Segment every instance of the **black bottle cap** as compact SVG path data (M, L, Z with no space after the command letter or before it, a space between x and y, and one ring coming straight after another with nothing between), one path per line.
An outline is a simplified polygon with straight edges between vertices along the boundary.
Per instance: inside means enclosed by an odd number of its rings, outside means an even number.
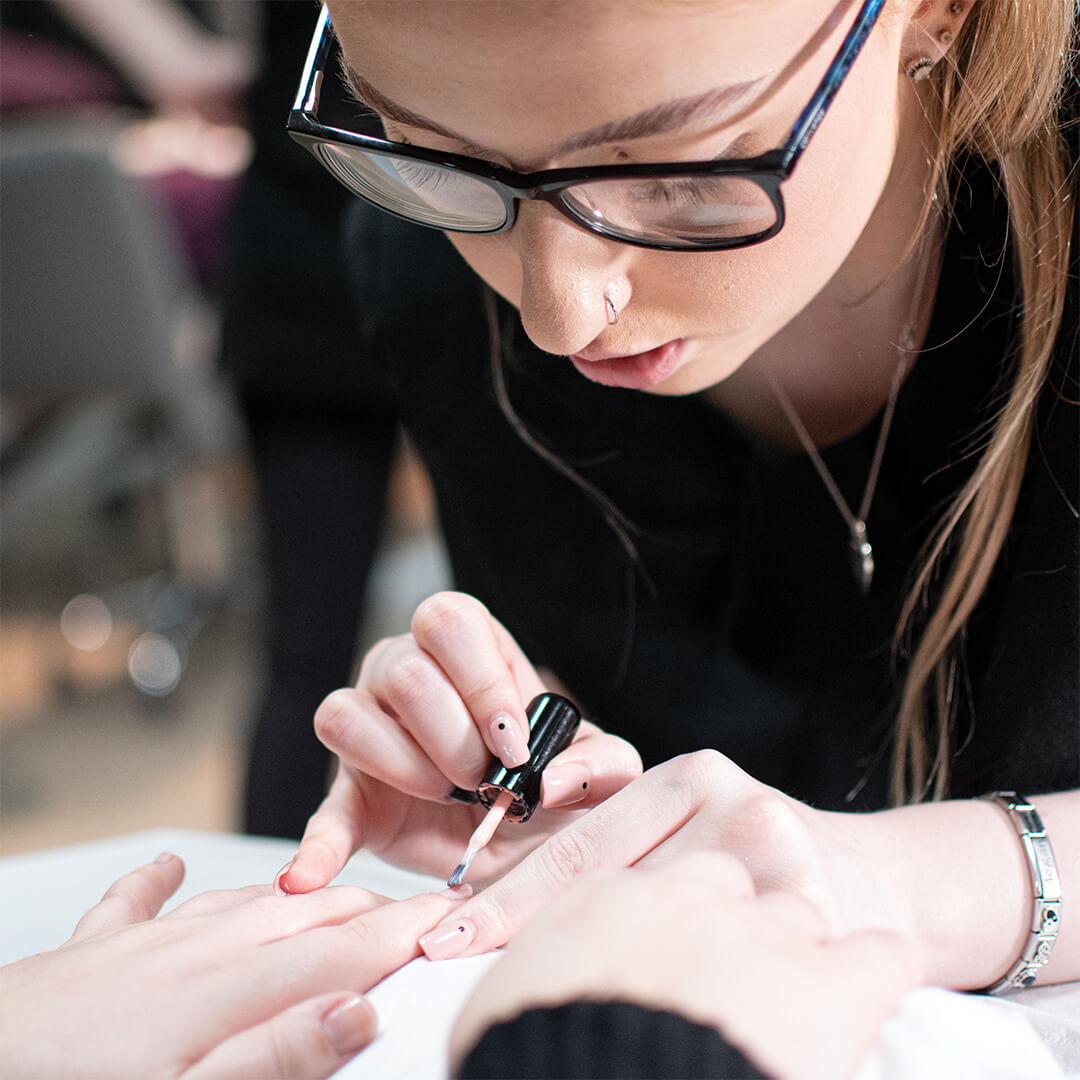
M530 758L524 765L509 770L497 758L477 789L478 800L489 808L503 791L509 791L515 796L505 816L508 821L522 822L528 820L539 804L542 772L549 762L572 742L581 722L581 716L575 705L564 697L553 693L543 693L532 700L527 708L530 731L529 744Z

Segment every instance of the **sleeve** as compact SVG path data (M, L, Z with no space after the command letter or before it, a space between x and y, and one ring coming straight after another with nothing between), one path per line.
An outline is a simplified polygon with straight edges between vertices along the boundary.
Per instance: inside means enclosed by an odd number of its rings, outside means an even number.
M722 1078L726 1080L767 1080L767 1076L713 1028L694 1023L680 1015L620 1002L583 1002L529 1010L509 1021L490 1028L466 1058L457 1075L457 1080L494 1080L498 1078L586 1080L617 1076L626 1080Z

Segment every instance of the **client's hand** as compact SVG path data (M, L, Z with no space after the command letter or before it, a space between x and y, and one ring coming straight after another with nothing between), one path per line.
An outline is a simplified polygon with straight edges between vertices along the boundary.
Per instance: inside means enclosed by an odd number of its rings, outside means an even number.
M595 872L578 881L513 939L468 1001L454 1028L451 1053L455 1069L487 1028L531 1008L553 1006L580 999L625 1001L680 1014L698 1023L714 1027L764 1071L783 1080L835 1080L852 1075L906 992L920 980L914 948L896 933L866 930L831 938L822 918L811 905L789 893L771 892L755 897L751 876L738 860L725 854L697 852L654 867ZM594 1075L605 1075L601 1061Z
M69 942L54 950L0 968L0 1054L6 1078L102 1076L144 1078L328 1077L375 1037L375 1013L359 994L417 954L416 936L448 913L457 901L444 895L426 894L396 903L357 887L333 887L308 896L279 897L267 885L198 895L160 918L153 918L184 877L183 862L170 854L118 880L80 922Z

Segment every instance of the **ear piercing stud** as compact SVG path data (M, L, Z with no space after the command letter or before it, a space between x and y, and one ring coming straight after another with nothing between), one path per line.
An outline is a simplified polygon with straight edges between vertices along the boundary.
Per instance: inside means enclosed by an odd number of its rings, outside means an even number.
M926 80L930 75L936 62L929 56L921 56L909 65L906 71L907 76L914 82L918 82Z

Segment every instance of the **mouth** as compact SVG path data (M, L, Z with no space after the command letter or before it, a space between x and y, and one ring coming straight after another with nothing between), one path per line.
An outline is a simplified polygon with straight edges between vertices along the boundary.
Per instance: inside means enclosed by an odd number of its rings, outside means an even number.
M670 376L679 365L685 347L685 339L676 339L644 352L628 355L614 355L592 354L587 351L570 356L570 360L581 374L592 381L607 386L638 390L648 389L658 384Z

